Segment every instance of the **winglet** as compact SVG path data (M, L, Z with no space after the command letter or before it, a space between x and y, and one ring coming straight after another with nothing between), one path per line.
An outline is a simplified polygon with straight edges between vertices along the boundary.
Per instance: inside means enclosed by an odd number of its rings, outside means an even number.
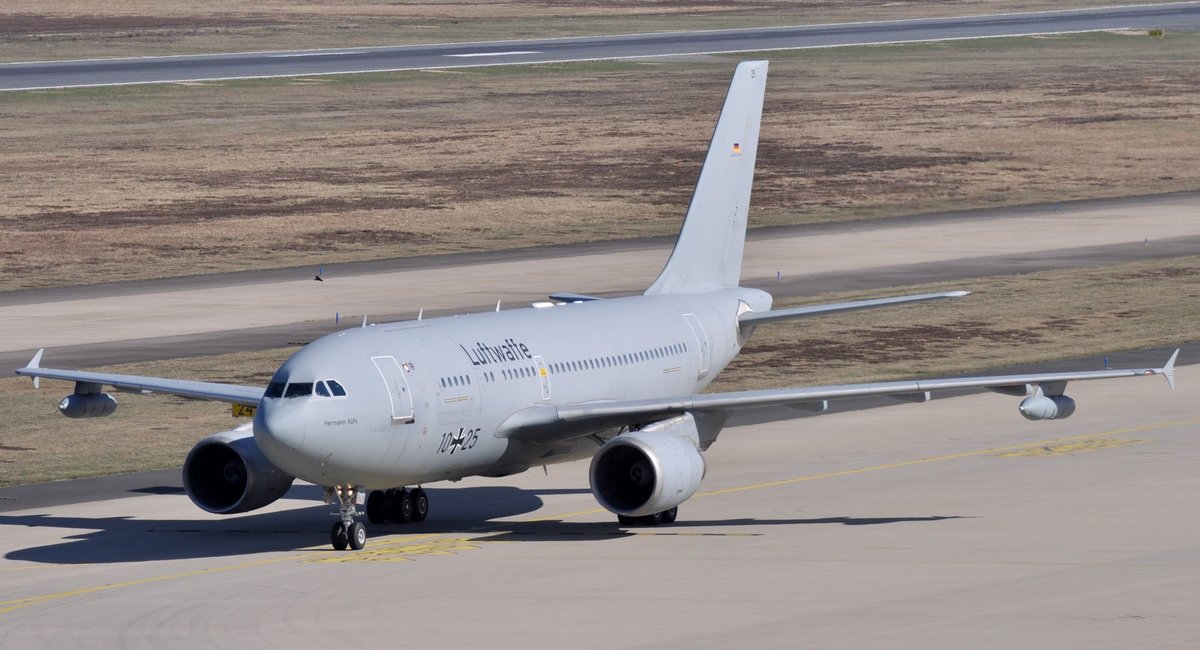
M1166 379L1171 389L1174 390L1175 386L1174 377L1174 366L1180 350L1177 348L1165 364L1159 371Z
M44 352L44 348L38 350L34 356L26 366L27 369L35 369L40 367L40 362ZM40 386L39 377L33 377L32 379L34 388L39 390Z

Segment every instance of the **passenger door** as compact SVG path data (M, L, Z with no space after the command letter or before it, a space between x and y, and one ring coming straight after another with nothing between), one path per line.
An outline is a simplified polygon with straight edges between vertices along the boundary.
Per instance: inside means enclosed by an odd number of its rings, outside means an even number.
M414 411L412 395L404 372L401 366L393 356L373 356L372 360L388 390L393 424L405 424L414 422Z

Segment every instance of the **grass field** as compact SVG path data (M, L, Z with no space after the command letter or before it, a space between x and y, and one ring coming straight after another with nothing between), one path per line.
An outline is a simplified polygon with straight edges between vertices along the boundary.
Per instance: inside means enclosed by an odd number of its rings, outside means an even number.
M5 178L0 215L0 291L156 277L675 233L695 179L734 59L709 57L686 61L563 65L0 94L0 165ZM751 226L780 224L1196 189L1200 181L1194 153L1200 149L1200 68L1194 64L1200 35L1086 35L773 53Z
M329 0L306 3L283 0L212 0L201 3L184 3L161 0L118 0L102 3L79 0L60 0L49 5L37 0L7 0L0 9L0 61L125 56L450 42L789 25L1021 11L1046 9L1046 3L1029 0L933 0L918 2L855 0L722 2L711 0L666 0L559 2L366 0ZM1055 3L1055 9L1094 6L1095 2L1069 0Z
M709 389L718 391L939 376L984 368L1093 354L1098 358L1113 351L1200 339L1200 257L992 278L966 279L952 286L976 291L970 297L934 303L820 318L760 327L745 350ZM178 466L189 448L201 437L236 426L226 405L162 397L118 396L121 407L110 418L70 421L57 414L56 401L71 390L68 383L47 381L38 393L27 379L0 378L0 422L0 486ZM241 354L114 366L108 371L262 385L293 348ZM864 297L857 293L816 297L808 302L823 302ZM941 285L895 288L887 294L951 288Z

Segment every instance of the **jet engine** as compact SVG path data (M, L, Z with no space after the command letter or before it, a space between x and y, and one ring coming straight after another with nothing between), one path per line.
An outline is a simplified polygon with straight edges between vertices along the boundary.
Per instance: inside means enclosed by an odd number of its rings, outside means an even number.
M651 515L676 507L694 494L705 474L705 461L698 450L699 436L695 420L690 413L678 417L654 423L639 430L622 434L609 441L593 457L590 470L590 482L594 496L603 507L615 514L632 517Z
M1075 412L1075 404L1074 400L1064 395L1045 396L1039 389L1037 393L1024 399L1019 406L1020 413L1029 420L1042 420L1065 419Z
M117 405L116 399L108 393L97 392L91 393L80 393L76 392L63 398L58 405L59 411L65 416L71 418L84 418L105 417L115 412Z
M183 468L183 483L189 498L200 508L213 514L231 514L245 512L263 507L277 500L287 492L294 479L275 466L264 456L253 437L252 424L247 424L232 430L212 435L202 440L193 447L187 456Z

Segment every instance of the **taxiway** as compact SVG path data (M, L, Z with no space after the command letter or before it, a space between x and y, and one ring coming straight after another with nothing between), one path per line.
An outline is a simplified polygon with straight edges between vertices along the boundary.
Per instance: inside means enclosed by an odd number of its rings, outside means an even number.
M1070 10L874 22L591 37L399 46L63 61L0 63L0 91L155 83L317 75L617 59L899 43L1142 28L1200 28L1200 2L1182 2Z

